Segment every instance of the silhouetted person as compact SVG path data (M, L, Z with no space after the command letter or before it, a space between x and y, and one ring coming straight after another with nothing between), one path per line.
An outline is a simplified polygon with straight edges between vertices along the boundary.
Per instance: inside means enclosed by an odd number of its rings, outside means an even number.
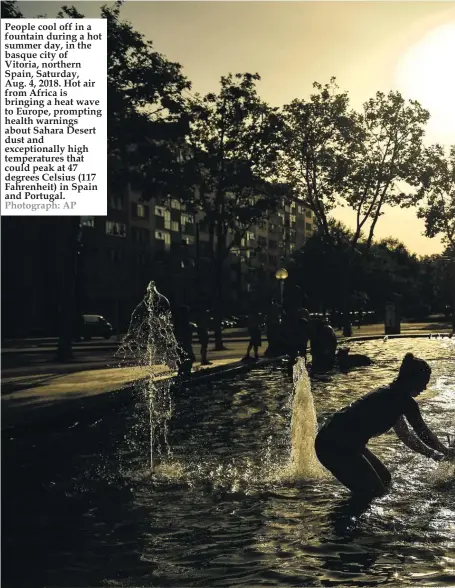
M284 317L283 326L283 339L286 345L286 353L289 355L291 367L294 364L297 357L306 357L307 346L309 337L309 314L307 309L300 308L300 309L290 307L287 311Z
M201 365L211 365L211 362L207 360L207 355L209 339L209 332L208 328L209 324L208 316L208 312L207 310L199 312L197 331L199 342L201 346L200 350L201 358Z
M189 319L189 308L186 306L180 306L175 309L174 316L174 327L175 335L179 348L179 360L178 375L182 377L186 377L190 375L193 363L195 359L192 348L192 342L193 328Z
M279 355L280 337L280 323L281 309L275 299L272 299L266 315L266 334L268 345L268 347L264 355L268 357L272 357Z
M243 360L247 360L250 359L250 353L253 348L254 350L254 358L259 360L258 350L262 343L261 335L260 316L257 311L252 311L248 317L248 330L250 338L246 354Z
M362 309L359 309L357 313L357 325L358 329L360 329L362 324L363 324L363 319L364 313Z
M308 344L310 333L310 318L309 311L305 308L301 308L298 313L298 329L297 344L298 356L304 357L306 363L307 351Z
M338 352L336 357L338 366L341 371L345 372L354 367L370 366L373 362L368 356L361 354L349 354L350 348L341 348Z
M312 372L324 372L329 371L334 367L336 356L337 340L336 335L332 327L326 322L320 319L314 319L310 321L309 330L312 360Z
M446 457L451 459L455 457L455 448L446 447L428 427L423 420L418 405L414 399L425 390L431 376L431 369L427 362L408 353L404 358L397 377L392 383L367 394L330 417L320 430L316 438L315 447L319 461L343 484L355 494L371 497L382 494L391 481L391 476L386 466L366 447L369 440L385 433L393 427L400 440L412 450L437 461ZM406 421L410 424L415 433L410 431Z

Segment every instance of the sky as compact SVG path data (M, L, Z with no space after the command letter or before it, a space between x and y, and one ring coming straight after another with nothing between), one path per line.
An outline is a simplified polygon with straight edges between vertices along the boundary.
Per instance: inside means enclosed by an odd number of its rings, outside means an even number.
M352 106L358 108L378 91L400 90L405 97L419 100L432 114L426 143L455 144L455 117L452 110L455 99L455 76L451 75L455 58L455 1L347 2L343 1L273 2L181 2L177 1L141 2L127 0L122 10L123 17L154 43L154 47L169 59L181 63L184 74L192 81L192 92L204 93L217 91L220 77L230 72L258 72L262 79L258 87L261 97L274 106L281 106L296 98L309 98L314 80L325 84L334 75L340 88L349 92ZM416 217L416 209L404 210L387 208L377 225L376 238L394 236L403 241L412 252L424 255L442 252L440 238L429 239L423 236L424 222ZM18 2L24 16L30 18L42 13L54 18L62 2ZM75 6L87 17L97 17L102 2L74 2ZM334 216L349 225L352 215L348 209L337 209Z

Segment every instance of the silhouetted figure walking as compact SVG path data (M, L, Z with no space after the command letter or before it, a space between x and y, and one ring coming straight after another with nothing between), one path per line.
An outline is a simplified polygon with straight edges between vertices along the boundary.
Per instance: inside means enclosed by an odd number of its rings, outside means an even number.
M201 346L200 350L201 358L201 365L211 365L211 363L207 358L208 345L209 341L208 320L208 311L204 310L199 313L197 328L197 332L199 340Z
M274 357L280 354L280 330L281 326L280 321L281 309L274 298L272 299L266 316L266 336L268 344L268 348L264 354L267 357Z
M258 350L262 344L261 333L260 320L260 316L257 311L253 311L249 314L248 321L248 330L250 338L246 354L243 360L247 360L250 359L250 353L253 348L254 350L254 357L256 360L259 359Z

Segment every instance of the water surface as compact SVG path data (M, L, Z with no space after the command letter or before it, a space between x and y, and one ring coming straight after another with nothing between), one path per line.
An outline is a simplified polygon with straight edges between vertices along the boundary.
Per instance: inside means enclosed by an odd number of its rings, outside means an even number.
M211 586L377 586L455 586L455 489L453 472L405 448L391 432L372 442L371 447L393 472L393 486L387 495L373 502L366 510L351 502L348 492L331 476L292 480L286 472L290 454L292 380L283 367L254 371L235 380L218 382L179 392L169 433L172 456L164 455L155 475L151 477L147 404L138 393L136 405L107 411L102 417L89 417L66 428L55 427L37 434L23 434L3 441L3 586ZM455 347L447 340L398 340L351 345L351 352L367 353L376 364L311 383L318 420L394 377L404 353L412 351L429 361L434 372L428 390L419 400L424 418L437 433L455 433Z

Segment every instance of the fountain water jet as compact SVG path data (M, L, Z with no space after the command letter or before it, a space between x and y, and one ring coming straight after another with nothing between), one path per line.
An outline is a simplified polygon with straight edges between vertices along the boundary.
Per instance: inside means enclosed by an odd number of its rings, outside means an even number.
M144 298L132 313L128 332L122 341L117 355L128 361L143 368L145 376L138 384L146 399L148 405L150 433L150 469L154 472L158 457L164 453L172 455L168 441L168 424L173 411L171 387L175 383L169 378L160 378L167 369L173 372L177 370L179 359L179 346L174 335L170 305L167 299L157 291L154 281L150 282Z
M315 450L315 439L318 428L309 375L303 358L298 358L293 371L294 393L292 407L291 430L291 470L293 477L307 479L324 477L325 471L317 458Z

